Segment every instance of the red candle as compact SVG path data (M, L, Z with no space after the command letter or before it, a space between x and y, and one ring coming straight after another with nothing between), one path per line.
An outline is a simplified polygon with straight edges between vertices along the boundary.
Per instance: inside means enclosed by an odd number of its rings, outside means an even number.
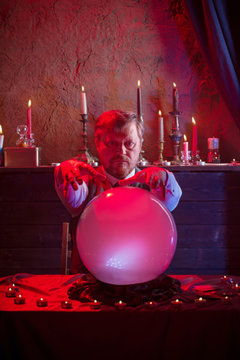
M173 83L173 112L178 113L178 106L179 96L178 91L176 85L176 83Z
M20 294L18 295L16 295L18 296L14 298L14 303L20 305L21 304L25 304L25 297L24 297Z
M31 119L31 100L28 101L27 117L27 135L28 139L31 139L32 128Z
M139 118L142 116L142 106L141 95L140 80L138 80L137 96L137 114Z
M192 119L193 128L192 139L192 155L195 156L196 156L197 152L197 129L196 122L193 116Z
M82 86L81 99L81 109L80 113L83 114L87 114L87 105L86 92L84 90L84 86Z
M36 305L39 307L44 307L48 306L48 303L46 299L42 298L41 298L36 301Z
M188 162L188 144L186 135L184 133L184 138L183 149L184 161L187 162Z

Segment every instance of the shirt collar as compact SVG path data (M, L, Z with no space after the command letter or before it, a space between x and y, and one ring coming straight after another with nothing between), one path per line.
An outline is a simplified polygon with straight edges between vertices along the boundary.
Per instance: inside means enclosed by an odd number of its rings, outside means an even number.
M116 184L120 179L117 178L111 175L104 169L103 169L110 182L112 186ZM123 179L127 179L135 175L135 169L134 169Z

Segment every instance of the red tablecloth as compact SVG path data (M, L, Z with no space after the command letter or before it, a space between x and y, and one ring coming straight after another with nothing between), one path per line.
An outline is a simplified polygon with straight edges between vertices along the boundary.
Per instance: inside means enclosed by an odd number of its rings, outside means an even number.
M234 285L240 281L240 277L232 277L232 284L225 285L222 281L220 276L173 276L181 281L183 291L180 298L183 302L180 307L172 305L170 300L160 304L154 309L147 309L144 305L136 307L127 307L122 311L118 311L112 306L102 306L100 310L91 310L88 303L83 304L76 300L72 301L73 309L61 309L61 301L68 299L67 290L82 275L42 275L18 274L0 279L0 359L7 359L87 359L99 358L110 359L185 359L222 359L226 360L236 359L240 355L239 348L240 326L240 297ZM15 305L13 298L8 298L4 295L13 281L27 301L22 305ZM42 297L48 301L48 306L42 308L36 307L36 300ZM200 307L194 300L198 296L202 296L208 300ZM230 296L227 300L223 297Z

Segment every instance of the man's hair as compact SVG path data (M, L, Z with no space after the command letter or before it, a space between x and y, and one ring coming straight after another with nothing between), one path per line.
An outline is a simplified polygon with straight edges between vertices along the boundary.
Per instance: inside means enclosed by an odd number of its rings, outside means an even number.
M119 110L110 110L112 111L107 111L100 115L97 119L95 125L95 137L99 139L99 138L104 131L108 130L119 129L119 130L127 124L132 122L136 124L137 129L140 139L142 139L144 130L144 126L142 121L138 120L138 118L136 114L132 112L126 112Z

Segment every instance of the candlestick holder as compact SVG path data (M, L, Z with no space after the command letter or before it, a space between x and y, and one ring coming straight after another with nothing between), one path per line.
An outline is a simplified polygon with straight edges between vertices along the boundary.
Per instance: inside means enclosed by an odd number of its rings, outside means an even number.
M160 141L159 144L159 155L158 160L154 162L154 165L158 166L161 165L165 165L166 161L163 160L164 143L164 142L165 141Z
M179 148L181 139L183 135L182 134L179 127L179 118L180 112L176 111L172 112L169 113L173 116L172 129L172 133L169 135L173 143L173 157L172 164L175 165L180 165L181 161L179 157Z
M82 122L82 146L80 150L80 154L78 156L78 160L85 162L91 165L95 165L96 163L95 159L91 156L88 150L87 143L87 129L88 115L86 114L81 114L81 118L83 119L79 120Z
M140 153L139 160L137 164L138 166L143 167L149 165L148 159L147 161L144 157L144 150L142 149ZM143 125L144 121L143 116L141 113L139 116L138 114L138 121L142 123Z

